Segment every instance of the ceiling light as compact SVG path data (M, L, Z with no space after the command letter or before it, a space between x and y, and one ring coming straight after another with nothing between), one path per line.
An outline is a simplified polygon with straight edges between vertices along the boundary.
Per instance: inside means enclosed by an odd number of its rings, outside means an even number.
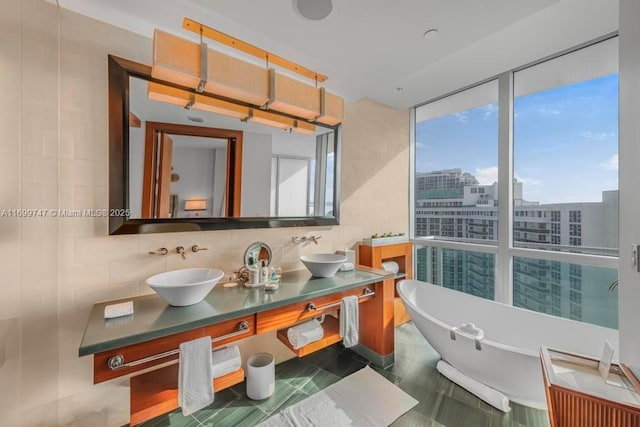
M205 92L259 106L263 105L267 102L269 93L268 80L268 70L264 67L249 63L240 59L209 48L205 43L199 45L190 41L159 30L155 30L153 41L153 58L151 74L153 78L170 82L182 86L192 88L199 92Z
M286 130L293 128L295 124L294 120L289 118L270 113L260 110L255 109L251 109L250 114L246 120Z
M167 86L153 82L148 82L148 99L179 105L189 109L196 109L224 115L241 119L246 118L249 114L249 108L203 95L199 94L195 94L188 91ZM202 122L201 117L194 120L190 117L188 117L191 121Z
M249 114L250 108L239 105L209 97L198 94L196 94L192 108L221 114L242 119L246 118Z
M309 135L314 135L316 131L316 126L310 123L298 120L296 120L295 125L292 129L292 131L297 133Z
M315 121L333 126L337 125L342 122L342 118L344 114L344 99L325 90L325 88L320 88L320 115L314 119L317 120Z
M306 19L315 21L324 19L332 12L332 0L293 0L293 8L300 16Z
M428 40L431 40L437 38L439 35L439 31L436 29L428 29L423 35L424 38Z

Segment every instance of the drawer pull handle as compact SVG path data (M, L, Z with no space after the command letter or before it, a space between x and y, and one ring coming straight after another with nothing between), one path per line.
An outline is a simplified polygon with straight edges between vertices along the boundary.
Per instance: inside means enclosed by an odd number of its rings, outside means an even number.
M180 354L179 348L165 352L161 353L134 361L125 363L124 356L119 354L111 357L108 359L107 364L110 369L114 371L132 367L167 357L173 355ZM212 343L218 342L227 339L243 334L249 331L250 327L248 321L240 321L236 327L236 331L211 339Z
M310 302L307 306L307 311L312 312L310 311L323 310L330 308L339 306L342 302L338 302L321 306L317 306L312 302ZM359 299L375 296L375 292L368 288L364 288L362 295L358 296Z

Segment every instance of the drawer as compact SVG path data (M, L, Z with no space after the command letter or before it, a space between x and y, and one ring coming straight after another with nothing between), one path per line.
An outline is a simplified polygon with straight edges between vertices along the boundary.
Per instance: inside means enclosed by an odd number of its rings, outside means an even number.
M307 311L308 304L312 302L318 307L335 303L339 303L341 299L347 296L361 296L366 288L374 292L374 284L360 287L338 292L328 295L311 299L270 310L256 314L256 329L258 334L274 330L283 329L301 321L313 318L323 313L324 310ZM363 298L361 302L367 301L375 296L369 298ZM336 307L331 308L333 311Z
M113 370L108 366L108 361L111 357L119 355L124 358L124 363L128 363L177 349L181 343L205 336L214 338L233 333L238 331L238 325L245 320L249 326L245 332L214 343L213 348L254 335L255 331L255 315L248 315L175 334L95 354L94 359L94 384L106 381L115 378L128 375L178 358L178 354L172 355L130 367Z

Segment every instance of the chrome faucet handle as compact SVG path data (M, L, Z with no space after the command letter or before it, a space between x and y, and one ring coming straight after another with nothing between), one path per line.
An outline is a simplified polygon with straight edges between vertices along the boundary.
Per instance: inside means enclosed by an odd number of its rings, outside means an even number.
M177 247L176 248L176 252L182 256L182 259L186 259L186 257L185 248L183 246L179 246Z
M169 252L167 248L163 247L156 250L150 251L147 253L154 255L167 255L168 253Z
M209 248L205 247L201 247L198 245L193 245L191 248L192 252L196 252L204 250L209 250Z
M291 238L293 244L294 243L299 243L302 239L300 237L296 236Z
M317 241L321 238L323 237L321 236L312 236L311 235L310 240L314 242L313 243L317 245L318 243Z

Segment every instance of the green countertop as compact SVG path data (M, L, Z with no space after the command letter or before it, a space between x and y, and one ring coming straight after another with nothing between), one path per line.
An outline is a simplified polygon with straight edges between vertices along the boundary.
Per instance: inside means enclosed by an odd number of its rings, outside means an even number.
M283 273L279 288L275 291L267 291L263 288L225 287L218 284L203 301L195 305L184 307L172 307L156 294L98 303L94 304L79 348L79 355L84 356L142 342L212 324L245 315L251 314L334 293L343 290L378 282L393 275L381 273L376 273L358 269L348 272L338 272L333 278L315 278L306 270ZM104 309L107 305L132 300L134 305L134 315L104 320Z

